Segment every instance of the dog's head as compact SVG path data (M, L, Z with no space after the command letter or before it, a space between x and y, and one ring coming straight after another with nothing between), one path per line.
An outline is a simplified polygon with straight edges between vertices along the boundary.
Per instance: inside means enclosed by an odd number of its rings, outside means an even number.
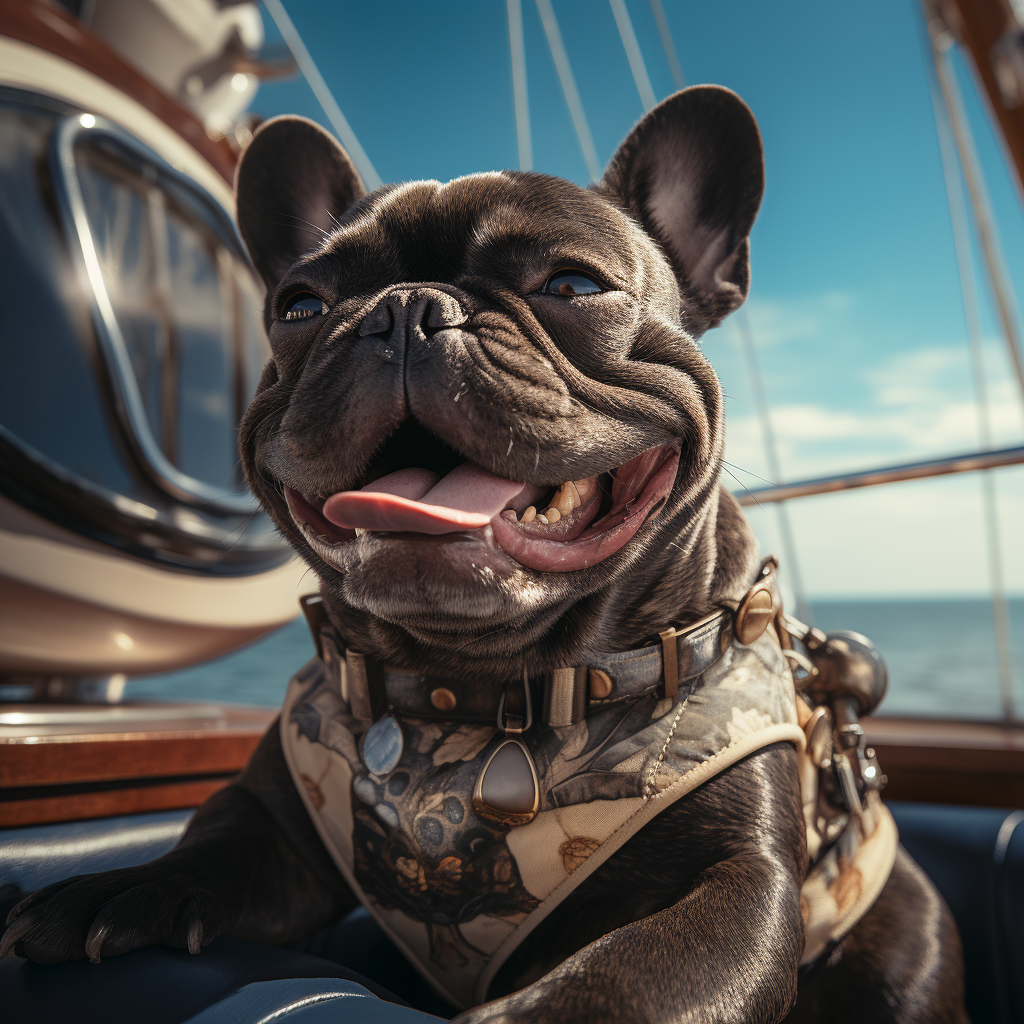
M722 390L696 339L745 299L749 279L748 237L764 188L759 132L748 108L729 90L698 86L674 95L642 119L615 155L602 182L589 190L539 173L502 172L389 186L367 195L349 158L329 135L307 120L283 117L261 127L243 157L237 181L239 228L267 287L266 322L273 356L241 428L242 456L255 494L321 579L331 613L363 648L412 668L506 677L570 662L584 650L636 645L652 629L707 609L747 586L754 546L734 504L717 490L723 433Z

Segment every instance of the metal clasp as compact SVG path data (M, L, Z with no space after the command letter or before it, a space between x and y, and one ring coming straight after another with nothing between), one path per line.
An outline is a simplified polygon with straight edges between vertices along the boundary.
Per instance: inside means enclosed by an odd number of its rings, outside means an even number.
M523 715L505 714L506 698L512 685L511 681L506 685L502 692L497 710L497 728L508 734L520 734L528 730L532 725L533 714L532 709L532 701L528 676L524 668L521 684L523 691Z

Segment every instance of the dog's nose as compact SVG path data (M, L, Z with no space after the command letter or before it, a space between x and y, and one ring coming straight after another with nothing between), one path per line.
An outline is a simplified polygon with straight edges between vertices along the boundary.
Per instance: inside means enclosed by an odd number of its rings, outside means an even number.
M452 295L437 288L419 286L390 290L365 317L357 333L361 336L377 335L381 337L380 356L388 361L398 361L410 341L423 340L431 333L447 328L459 326L467 321L468 315L460 302Z

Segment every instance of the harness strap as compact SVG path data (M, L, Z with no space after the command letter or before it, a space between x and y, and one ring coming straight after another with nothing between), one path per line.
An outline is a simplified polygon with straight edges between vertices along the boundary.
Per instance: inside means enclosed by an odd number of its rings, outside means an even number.
M587 666L554 669L550 674L545 690L544 707L544 720L546 724L555 727L574 725L585 717L588 699L589 673Z

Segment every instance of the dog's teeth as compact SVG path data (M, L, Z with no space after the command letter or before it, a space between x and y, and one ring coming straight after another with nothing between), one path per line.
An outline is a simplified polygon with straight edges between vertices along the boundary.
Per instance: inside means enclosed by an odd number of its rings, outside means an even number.
M368 535L368 530L361 528L355 528L355 533L357 537L362 537Z
M543 518L546 517L545 521L549 523L557 523L561 517L561 513L557 507L553 506L548 508Z
M501 516L505 519L510 522L518 522L517 517L515 511L511 509L506 509L502 511Z
M573 482L576 489L577 498L580 505L586 502L593 494L597 488L597 476Z
M554 496L551 503L553 508L557 509L562 516L569 513L581 504L579 493L575 483L570 481L563 484L558 490Z
M537 511L535 507L531 505L525 511L522 516L521 521L523 523L531 523L537 516Z
M536 517L536 521L545 525L549 524L549 520L545 514L538 514Z

